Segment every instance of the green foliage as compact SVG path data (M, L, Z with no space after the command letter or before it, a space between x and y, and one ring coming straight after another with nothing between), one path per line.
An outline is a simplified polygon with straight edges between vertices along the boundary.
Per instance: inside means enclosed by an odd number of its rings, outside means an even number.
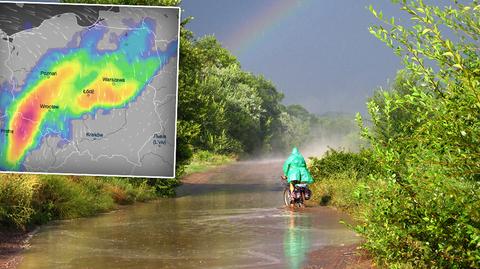
M157 186L154 185L159 183L154 179L141 179L135 178L131 179L121 178L105 178L104 182L108 183L105 188L107 191L117 204L131 204L137 201L142 202L146 201L151 200L157 197ZM159 179L159 181L164 179Z
M280 118L280 131L276 132L274 136L274 144L278 152L285 152L291 150L293 146L304 147L304 152L310 155L319 155L329 149L326 147L343 148L354 151L366 146L364 142L360 140L359 130L357 125L351 115L346 114L330 113L318 116L310 113L303 107L296 105L291 105L284 108Z
M393 267L404 265L415 267L442 268L480 268L480 135L480 61L478 49L478 40L480 36L480 6L476 0L463 4L454 1L451 6L441 7L426 4L422 1L400 1L400 7L411 17L412 26L399 25L392 19L383 19L383 14L371 8L372 13L382 21L384 25L372 27L370 31L404 59L405 68L391 90L378 92L369 102L368 107L373 127L363 128L363 134L371 143L374 158L383 168L372 181L376 187L365 190L372 199L372 206L364 212L364 223L356 229L367 238L366 246L384 262Z
M360 211L359 207L363 206L361 193L365 185L358 176L357 172L353 169L349 169L349 170L341 172L329 174L316 181L308 187L312 190L312 199L315 204L325 205L329 205L337 207L352 213L358 212Z
M154 191L158 197L174 197L175 195L175 188L179 186L180 184L179 180L176 178L163 178L161 179L146 179L146 181L144 181L148 184L144 187L152 187ZM149 197L147 199L150 199L150 195L149 195L145 197ZM135 181L138 179L133 179L131 180ZM145 200L145 199L140 199L140 201ZM148 188L145 190L148 191ZM142 184L142 188L143 190L143 186ZM138 197L137 200L139 200Z
M219 154L250 154L260 152L267 152L272 149L271 138L278 129L282 95L277 92L273 84L260 76L256 76L241 69L237 60L228 50L224 49L214 37L208 36L195 40L193 33L182 28L180 58L179 91L179 102L178 143L182 142L177 158L187 164L192 156L192 152L196 150L207 150Z
M376 173L378 166L372 159L370 150L363 150L358 153L339 151L333 149L329 149L322 158L310 158L310 172L315 179L322 180L331 177L332 175L350 173L356 176L349 179L355 179L366 178L368 175Z
M12 175L7 178L6 176L1 176L0 185L0 225L11 225L19 227L23 227L24 224L28 222L34 212L32 205L32 198L39 185L38 178L35 176L28 176Z
M299 146L303 145L308 136L310 129L309 121L305 121L305 120L289 113L288 111L285 111L280 114L280 130L274 137L275 145L280 152L287 152L295 146Z
M309 169L316 182L310 186L313 193L313 201L322 205L332 205L343 209L355 214L361 211L370 202L370 198L365 190L371 187L369 180L370 176L376 173L379 169L378 165L372 158L372 151L364 149L357 153L340 151L331 149L326 152L322 158L310 158L309 165Z
M382 113L377 115L378 119L372 127L371 125L372 131L378 139L383 141L394 140L404 135L405 129L402 128L407 123L413 119L415 107L408 104L402 105L393 110L389 110L389 113ZM403 98L408 95L412 95L412 88L407 84L414 83L418 80L412 74L405 71L406 70L400 70L397 75L389 90L380 89L375 92L374 96L370 99L370 103L375 105L381 111L386 111L385 108L391 106L390 100L393 99ZM416 126L412 126L411 132ZM416 85L416 87L421 87L420 85Z
M177 182L175 179L158 181L147 179L108 178L92 177L72 177L48 175L43 176L6 174L0 177L0 225L23 229L33 224L42 224L55 219L67 219L88 216L113 209L115 204L128 204L138 201L145 201L153 199L161 195L170 195L173 191L173 184Z
M61 176L42 176L40 180L40 185L32 200L33 207L36 213L32 216L33 223L42 223L54 219L66 219L87 216L110 209L113 205L112 199L107 193L103 191L103 184L91 178L66 179Z
M193 156L191 163L186 167L186 173L188 174L200 172L207 170L211 168L229 163L235 160L235 155L225 155L215 154L208 151L197 151Z

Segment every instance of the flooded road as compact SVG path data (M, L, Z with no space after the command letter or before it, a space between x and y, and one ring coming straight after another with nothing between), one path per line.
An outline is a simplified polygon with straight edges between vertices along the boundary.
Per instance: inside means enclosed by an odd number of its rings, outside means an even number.
M25 251L19 268L216 268L302 268L310 252L326 247L358 242L358 237L338 221L346 217L329 208L308 208L303 210L291 211L282 206L282 187L279 180L281 173L281 162L259 162L242 162L216 169L210 172L189 176L178 190L178 197L173 199L162 199L154 202L125 207L120 210L94 217L60 222L45 226L31 239L31 248Z

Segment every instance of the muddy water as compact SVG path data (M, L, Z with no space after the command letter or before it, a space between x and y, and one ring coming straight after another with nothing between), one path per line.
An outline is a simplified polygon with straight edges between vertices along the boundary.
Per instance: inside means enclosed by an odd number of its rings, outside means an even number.
M31 241L31 248L26 251L19 268L284 268L302 268L309 252L325 247L357 242L358 238L338 221L346 217L329 208L308 208L304 210L291 211L282 207L282 188L278 179L281 172L280 162L242 162L207 173L195 175L186 179L186 183L178 189L178 199L163 199L154 202L126 207L117 211L91 218L64 221L45 226Z

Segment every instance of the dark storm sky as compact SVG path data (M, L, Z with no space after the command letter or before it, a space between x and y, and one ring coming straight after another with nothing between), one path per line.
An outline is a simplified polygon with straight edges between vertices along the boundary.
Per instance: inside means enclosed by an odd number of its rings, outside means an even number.
M196 18L187 26L199 36L213 34L238 57L244 69L264 76L274 82L278 89L285 94L284 102L288 104L299 103L313 113L338 112L354 113L358 111L363 114L366 110L365 102L376 87L387 85L388 79L392 80L401 66L399 58L395 56L391 50L369 33L368 26L378 22L368 10L370 4L383 11L385 15L392 15L400 19L405 16L396 5L384 0L316 0L304 1L282 0L201 0L182 0L183 17L192 16ZM253 44L246 49L231 44L232 36L241 31L242 27L250 27L253 36L258 30L253 22L263 15L268 16L270 10L286 1L298 2L294 11L275 19L272 26L266 26Z

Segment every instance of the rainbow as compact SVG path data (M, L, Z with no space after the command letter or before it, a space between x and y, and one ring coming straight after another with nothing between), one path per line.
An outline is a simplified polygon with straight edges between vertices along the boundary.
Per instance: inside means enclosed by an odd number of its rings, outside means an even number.
M281 22L287 19L311 2L310 1L286 0L281 0L279 1L271 1L272 4L261 7L254 15L249 18L235 30L224 40L223 44L229 49L240 54L244 53L254 46L257 42L261 41L265 33L272 31L281 24Z
M176 56L177 46L177 41L171 41L164 52L155 47L155 20L147 18L133 28L122 34L115 50L98 50L97 46L107 32L107 28L100 25L87 30L83 34L78 47L49 50L38 62L30 73L20 91L12 97L12 93L7 89L2 89L0 97L0 115L4 115L4 122L1 128L5 133L0 136L0 170L19 170L23 161L28 153L39 146L43 137L50 134L57 135L67 140L71 138L71 121L80 118L86 114L94 115L99 108L106 111L116 108L124 107L134 100L139 96L155 75L171 58Z

